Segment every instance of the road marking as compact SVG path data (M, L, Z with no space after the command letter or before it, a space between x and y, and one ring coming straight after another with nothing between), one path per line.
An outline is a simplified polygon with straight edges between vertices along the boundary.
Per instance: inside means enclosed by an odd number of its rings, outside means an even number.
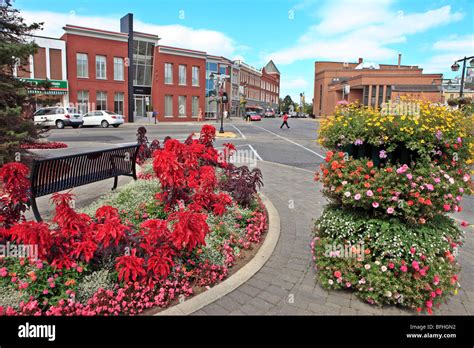
M236 125L231 124L231 126L235 129L236 129L243 139L246 139L246 136L242 133L240 129L235 126Z
M323 159L325 159L325 156L322 155L304 146L278 134L264 128L260 126L254 125L256 127L260 128L265 131L274 135L295 145L300 147L318 156Z
M255 155L259 160L263 161L263 159L261 157L253 147L252 145L248 144L249 148L252 150Z

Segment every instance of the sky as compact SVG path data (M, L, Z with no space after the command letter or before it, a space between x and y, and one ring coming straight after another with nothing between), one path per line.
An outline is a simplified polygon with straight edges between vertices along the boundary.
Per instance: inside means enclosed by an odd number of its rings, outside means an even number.
M221 55L231 59L240 59L260 69L272 58L281 73L281 97L289 95L298 101L300 93L304 92L308 103L313 96L314 61L331 61L354 62L360 57L369 62L392 64L397 64L398 54L402 53L402 64L417 65L429 73L443 73L447 79L456 76L449 68L456 59L474 55L474 0L235 0L61 0L13 0L13 6L19 10L27 22L44 22L44 30L37 35L59 37L63 34L62 26L69 24L119 31L119 19L127 13L134 13L135 30L155 34L162 38L160 44L205 51L214 55Z

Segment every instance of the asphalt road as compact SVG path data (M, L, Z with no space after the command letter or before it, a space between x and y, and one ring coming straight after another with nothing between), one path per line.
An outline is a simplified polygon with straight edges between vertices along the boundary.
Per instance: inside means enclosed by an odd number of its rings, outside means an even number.
M247 156L251 155L252 165L257 159L296 167L312 171L316 170L324 159L325 150L316 142L318 122L312 119L289 119L290 130L285 127L280 130L281 118L265 119L259 122L247 123L239 119L226 120L224 126L225 131L234 133L239 137L230 139L217 138L215 147L220 148L225 142L231 142L243 153ZM60 130L52 129L48 134L48 140L68 143L69 147L65 149L37 151L43 155L52 156L98 150L136 142L136 132L139 126L135 124L127 124L116 128L82 128L76 129L68 128ZM162 123L157 125L145 125L150 142L157 137L161 143L166 136L181 140L185 140L191 133L199 133L201 125L196 123L176 124ZM463 211L453 216L456 218L474 223L474 196L465 196L462 203ZM219 125L214 121L206 122L215 126L219 130Z

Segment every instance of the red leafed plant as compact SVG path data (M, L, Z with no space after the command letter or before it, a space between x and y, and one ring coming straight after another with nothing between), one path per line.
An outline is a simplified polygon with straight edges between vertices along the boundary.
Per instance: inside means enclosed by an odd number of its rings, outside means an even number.
M172 232L170 237L174 246L179 250L187 249L188 251L192 251L197 245L205 245L205 237L209 232L209 227L206 221L206 215L189 211L180 211L170 214L168 221L173 222Z
M126 255L116 258L116 269L118 272L118 277L120 281L128 282L131 280L135 281L146 275L145 269L143 268L144 264L144 259L136 256L137 249L133 248L130 255Z
M117 209L113 207L109 206L103 206L96 210L96 218L99 223L95 224L92 229L95 233L95 239L100 243L102 243L104 248L106 248L113 243L116 247L125 237L127 227L121 224L120 216Z
M212 146L215 139L216 130L214 126L210 125L203 125L202 129L201 130L200 137L199 141L206 146Z
M6 164L0 168L0 201L1 205L0 210L0 220L6 228L21 220L25 221L23 215L27 208L27 204L29 200L29 195L30 183L28 178L29 174L29 168L24 164L16 162L12 162Z
M38 257L44 260L50 252L50 248L52 247L53 243L53 239L50 232L49 227L46 223L29 221L30 222L24 222L20 224L16 224L7 231L7 235L9 235L12 241L16 242L17 244L30 245L37 245Z

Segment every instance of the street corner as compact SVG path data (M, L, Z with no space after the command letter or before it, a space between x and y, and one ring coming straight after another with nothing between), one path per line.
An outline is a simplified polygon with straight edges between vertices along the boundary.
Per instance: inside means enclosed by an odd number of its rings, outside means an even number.
M225 132L223 133L216 133L216 138L236 138L240 137L235 133L233 132Z

